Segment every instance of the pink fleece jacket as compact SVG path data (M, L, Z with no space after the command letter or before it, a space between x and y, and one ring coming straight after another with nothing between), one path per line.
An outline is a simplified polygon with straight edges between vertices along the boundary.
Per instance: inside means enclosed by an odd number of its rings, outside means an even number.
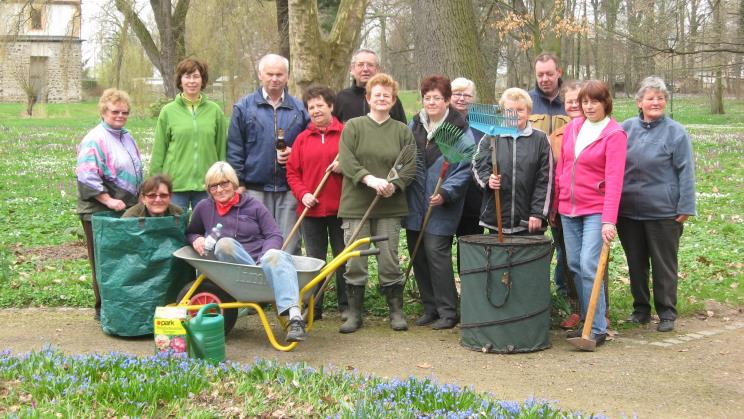
M557 162L555 195L559 214L569 216L582 216L594 214L602 214L602 223L616 223L624 176L627 147L627 135L615 120L611 119L598 138L581 151L579 155L575 157L575 145L579 132L586 118L576 118L566 126L560 157Z

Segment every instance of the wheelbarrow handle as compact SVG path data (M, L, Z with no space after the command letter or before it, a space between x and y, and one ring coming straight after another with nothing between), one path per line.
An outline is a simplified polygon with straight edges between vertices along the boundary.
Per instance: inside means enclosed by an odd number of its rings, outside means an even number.
M372 236L369 238L370 242L375 243L381 241L385 241L389 240L389 236L387 235L380 235L376 236Z
M369 248L371 249L367 249L359 251L359 256L361 257L366 256L379 255L380 253L380 249L378 248Z

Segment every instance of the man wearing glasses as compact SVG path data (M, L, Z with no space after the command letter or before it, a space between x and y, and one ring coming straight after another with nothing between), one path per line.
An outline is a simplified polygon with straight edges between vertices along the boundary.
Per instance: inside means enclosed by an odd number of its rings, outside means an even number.
M341 122L346 123L349 119L366 115L369 111L369 106L366 99L366 93L365 89L367 81L373 76L377 74L380 70L375 52L368 49L360 49L353 54L351 63L350 72L354 80L351 86L338 92L333 112L334 114ZM396 97L395 102L390 112L390 116L394 119L406 124L407 122L404 110L400 100Z

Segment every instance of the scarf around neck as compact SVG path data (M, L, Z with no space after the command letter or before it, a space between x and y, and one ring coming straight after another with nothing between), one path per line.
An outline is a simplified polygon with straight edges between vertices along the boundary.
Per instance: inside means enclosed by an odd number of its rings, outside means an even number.
M226 203L222 203L215 201L216 205L216 209L219 215L223 216L228 213L233 206L239 202L240 196L236 191L233 197L228 201Z

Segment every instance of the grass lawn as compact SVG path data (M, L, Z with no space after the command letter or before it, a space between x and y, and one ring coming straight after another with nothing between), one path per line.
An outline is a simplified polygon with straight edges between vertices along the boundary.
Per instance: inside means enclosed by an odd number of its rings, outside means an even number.
M225 365L216 369L199 362L135 359L120 355L74 358L50 351L22 356L0 353L0 382L5 382L5 400L0 407L2 415L45 416L55 412L68 416L113 415L159 415L192 416L196 413L231 415L222 401L235 400L238 407L259 406L255 414L270 413L292 401L291 415L300 416L341 413L341 417L360 417L353 412L367 412L367 417L383 417L387 409L404 417L448 411L494 414L502 413L512 417L550 417L562 415L543 403L509 404L469 391L418 380L391 382L330 371L314 371L303 367L275 365L261 361L254 366ZM81 229L75 210L75 159L77 143L98 121L95 102L66 105L36 105L39 117L24 118L22 104L0 104L0 239L0 307L55 306L92 307L93 297L87 260L54 256L74 247L80 251ZM744 305L744 238L744 125L744 103L727 101L727 115L707 115L705 98L676 98L674 116L690 129L696 157L698 215L686 223L680 250L679 312L684 316L701 310L706 299L736 306ZM621 247L615 242L610 270L610 315L613 320L623 319L631 310L627 268ZM127 126L140 146L147 167L153 139L154 119L133 116ZM615 108L619 120L635 114L634 102L620 99ZM372 314L387 314L385 305L378 293L368 293ZM416 92L401 92L401 98L409 115L417 110ZM414 302L406 305L410 314L420 309ZM268 393L262 382L279 383ZM408 258L403 239L401 255ZM31 400L39 410L28 411ZM317 397L320 388L329 398ZM109 371L102 380L103 366ZM326 304L333 304L331 292ZM132 403L119 403L122 397Z
M81 239L79 222L75 213L75 149L80 139L98 120L95 102L74 104L40 104L35 108L40 117L24 118L22 104L0 104L0 198L4 204L0 212L0 271L5 292L0 293L0 307L47 306L89 306L93 296L88 283L90 276L87 260L47 259L33 253L14 254L15 246L26 248L79 244ZM742 188L744 140L744 103L731 101L726 103L729 114L721 116L708 115L705 110L706 98L687 97L676 99L676 116L688 126L694 142L697 166L698 216L686 223L680 251L680 312L684 314L701 309L704 298L736 305L744 303L744 292L741 287L743 251L742 203L744 199ZM615 244L611 266L611 318L620 320L629 312L631 300L628 287L627 269L621 247ZM147 167L153 139L154 119L133 116L127 126L140 146ZM618 116L635 114L634 102L625 99L617 101L615 108ZM416 106L416 91L400 92L409 115ZM370 293L372 300L372 314L386 314L384 302L377 293ZM406 311L415 312L420 308L415 304L409 304ZM401 239L402 257L406 258L405 241ZM328 304L333 304L333 298L329 295ZM727 122L736 120L736 126Z

